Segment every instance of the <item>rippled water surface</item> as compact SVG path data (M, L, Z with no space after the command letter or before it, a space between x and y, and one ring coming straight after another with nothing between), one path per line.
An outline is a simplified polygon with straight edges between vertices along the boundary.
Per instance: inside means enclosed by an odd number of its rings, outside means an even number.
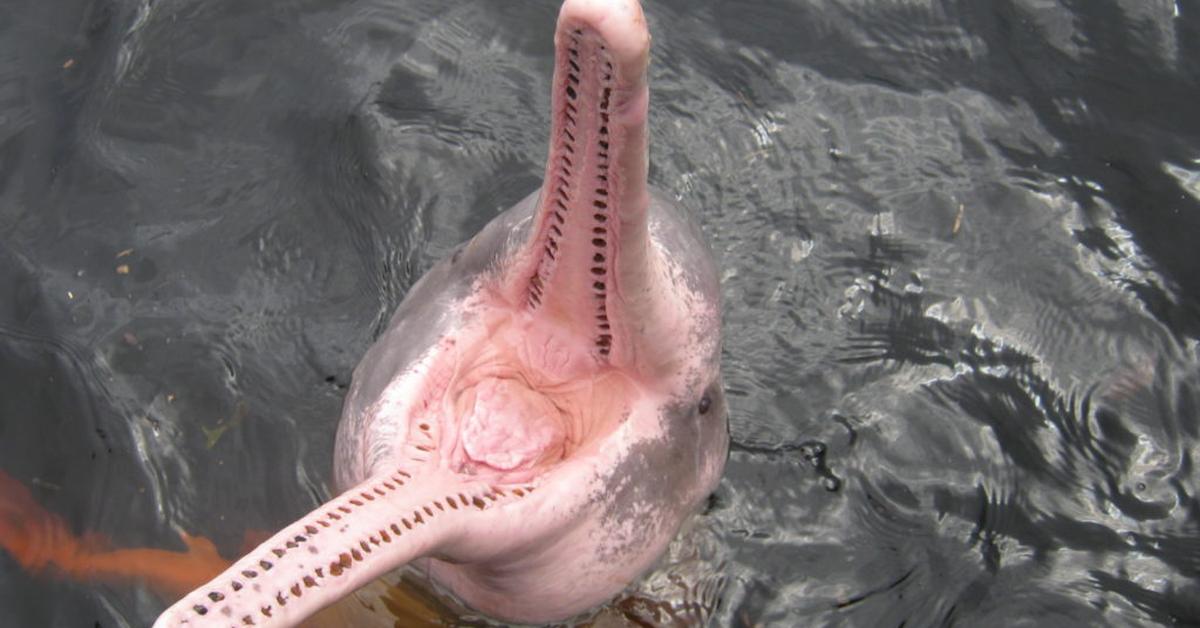
M646 1L653 35L652 180L698 214L724 269L726 373L734 445L721 488L674 549L671 560L613 612L650 624L677 622L727 626L1144 625L1200 622L1200 501L1197 496L1200 303L1200 5L1191 0ZM8 0L0 6L0 467L78 532L102 533L115 546L181 547L178 531L207 535L232 554L247 530L273 530L327 496L335 422L352 368L410 285L442 255L539 184L546 147L555 2L358 0ZM0 626L145 626L165 604L149 588L126 582L86 583L26 572L0 552Z

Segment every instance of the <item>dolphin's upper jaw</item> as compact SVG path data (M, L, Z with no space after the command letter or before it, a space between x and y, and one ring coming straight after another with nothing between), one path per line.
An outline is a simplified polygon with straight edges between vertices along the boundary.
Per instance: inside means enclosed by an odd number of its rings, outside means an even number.
M556 67L553 85L550 145L542 189L529 239L500 282L509 300L566 337L579 340L578 346L595 364L645 372L640 355L663 355L668 346L646 346L662 342L663 331L655 302L669 297L660 292L662 278L648 230L647 140L649 35L638 3L582 1L566 2L560 15L556 35Z

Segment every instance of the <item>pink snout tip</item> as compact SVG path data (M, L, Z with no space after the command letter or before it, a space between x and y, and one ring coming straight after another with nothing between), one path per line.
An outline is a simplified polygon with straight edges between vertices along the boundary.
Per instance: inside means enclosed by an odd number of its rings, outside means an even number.
M649 60L650 36L644 13L638 0L566 0L560 11L558 21L558 31L561 35L565 29L584 27L594 30L607 45L609 54L619 70L618 74L630 82L639 81Z

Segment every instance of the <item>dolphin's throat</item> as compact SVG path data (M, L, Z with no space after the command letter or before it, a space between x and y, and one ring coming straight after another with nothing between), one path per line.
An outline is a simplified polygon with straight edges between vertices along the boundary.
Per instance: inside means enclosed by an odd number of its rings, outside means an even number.
M477 325L463 329L453 346L434 364L433 371L445 373L445 377L430 377L421 404L435 409L440 429L431 450L418 452L417 459L442 458L447 469L473 476L486 476L502 482L523 482L594 446L596 442L608 436L628 412L627 401L637 385L624 371L596 360L585 341L573 335L572 326L563 320L549 320L542 312L534 313L508 302L496 294L485 292L478 307L482 312Z

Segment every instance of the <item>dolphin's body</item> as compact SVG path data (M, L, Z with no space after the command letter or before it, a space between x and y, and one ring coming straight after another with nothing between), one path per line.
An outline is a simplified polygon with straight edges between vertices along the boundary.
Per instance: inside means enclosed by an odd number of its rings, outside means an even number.
M357 367L339 428L334 470L341 494L300 519L167 610L155 625L291 625L391 570L415 561L466 604L497 619L533 623L567 619L614 596L657 560L684 520L715 487L727 456L727 415L719 370L720 320L719 285L711 255L689 216L647 186L648 31L637 0L566 0L558 20L550 150L542 188L500 216L418 281L397 310L390 325Z

